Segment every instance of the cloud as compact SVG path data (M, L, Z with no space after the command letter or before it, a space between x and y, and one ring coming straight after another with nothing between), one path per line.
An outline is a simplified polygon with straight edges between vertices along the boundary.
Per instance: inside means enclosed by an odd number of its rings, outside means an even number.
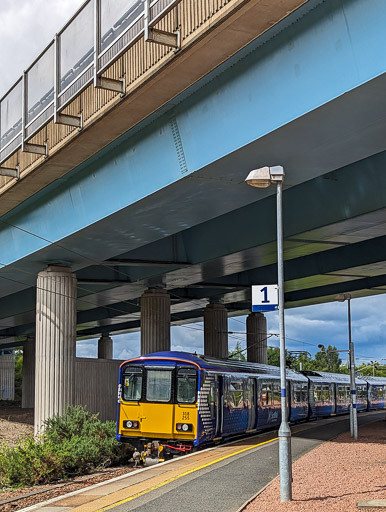
M286 310L285 316L286 332L286 345L289 350L304 350L310 352L313 356L318 350L317 344L333 345L342 350L347 350L348 343L347 303L339 303L336 302ZM386 329L386 319L382 313L386 308L386 294L358 299L353 299L351 303L352 323L352 338L354 342L357 362L386 358L386 346L384 336ZM204 341L203 322L181 326L172 326L171 331L171 346L172 350L202 354L204 350ZM140 355L140 333L129 333L113 337L114 343L114 357L118 359L128 359ZM228 329L233 332L228 337L228 344L229 350L233 350L238 341L242 348L246 348L246 316L235 318L229 318ZM97 352L96 345L97 340L78 341L77 348L77 357L96 357ZM277 311L266 315L268 332L276 334L279 332ZM279 339L276 335L268 339L268 345L279 347ZM347 356L344 351L340 357L344 362Z
M83 0L43 0L2 0L0 8L0 46L2 50L0 57L1 72L0 77L0 98L15 83L22 74L51 41L55 35L82 4Z

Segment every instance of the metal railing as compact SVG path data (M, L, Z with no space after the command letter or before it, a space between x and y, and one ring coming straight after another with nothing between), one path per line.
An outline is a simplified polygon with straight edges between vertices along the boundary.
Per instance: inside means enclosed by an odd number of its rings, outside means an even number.
M116 79L107 78L108 82L101 82L100 79L107 69L123 55L135 43L182 0L87 0L13 86L0 101L0 165L21 148L32 153L43 154L38 144L32 145L27 142L53 119L58 123L62 122L71 126L80 126L81 121L69 118L72 116L59 117L63 110L91 84L116 92L125 91Z

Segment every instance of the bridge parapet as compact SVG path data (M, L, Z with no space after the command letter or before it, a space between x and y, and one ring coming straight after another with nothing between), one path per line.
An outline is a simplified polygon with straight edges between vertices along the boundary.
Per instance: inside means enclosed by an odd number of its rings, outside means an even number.
M88 0L69 21L0 102L0 193L3 197L0 215L76 166L170 100L223 61L302 4L304 0L273 0L268 8L258 0L133 0ZM81 144L70 143L81 137ZM210 33L210 52L207 48ZM233 28L225 34L224 28ZM44 176L38 173L44 167ZM103 117L105 122L97 123Z

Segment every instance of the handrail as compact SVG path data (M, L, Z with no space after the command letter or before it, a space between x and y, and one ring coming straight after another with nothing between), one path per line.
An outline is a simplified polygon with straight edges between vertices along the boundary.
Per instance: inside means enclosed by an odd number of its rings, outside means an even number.
M27 143L34 135L51 121L58 122L60 118L59 114L94 81L94 87L103 87L103 83L98 80L104 72L144 34L145 28L139 28L132 38L120 47L117 43L125 38L130 30L145 19L145 0L138 0L116 20L105 34L101 34L103 10L103 3L110 0L86 0L46 47L0 100L0 165L6 161L21 148L30 147ZM96 7L93 13L94 40L97 44L97 49L93 47L74 64L65 77L61 77L61 36L92 2ZM41 60L46 57L53 47L53 59L49 66L52 79L52 84L33 105L29 105L28 92L33 86L28 75ZM7 132L2 132L2 109L15 88L22 84L22 89L20 109L22 121L18 120L12 127L7 127ZM160 3L165 5L161 12L153 19L148 20L149 25L153 26L182 0L153 0L150 4L152 8ZM107 47L102 49L103 37L112 32L113 38ZM130 19L130 14L135 14L142 4L142 11L134 20ZM131 20L127 27L120 32L122 24L126 19ZM40 103L43 107L36 115L31 117L31 112L38 109ZM54 97L45 107L44 103L51 95L54 90ZM108 54L109 59L100 66L101 59ZM13 129L16 133L11 140L7 140ZM47 115L47 110L54 104L53 112ZM11 144L22 134L21 140L16 144ZM33 131L26 130L33 125ZM119 31L118 35L114 38L114 33ZM92 67L91 76L87 74ZM72 46L76 47L76 39ZM67 80L65 87L61 85ZM70 75L75 75L72 81ZM91 57L91 62L87 62ZM85 62L86 66L82 69Z

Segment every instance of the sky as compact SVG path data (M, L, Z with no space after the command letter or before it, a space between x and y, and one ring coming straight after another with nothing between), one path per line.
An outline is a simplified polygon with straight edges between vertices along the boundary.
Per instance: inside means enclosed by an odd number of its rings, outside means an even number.
M50 43L54 36L82 4L84 0L0 0L0 64L2 72L0 74L0 98L4 95L45 47ZM318 344L333 345L342 350L346 349L348 344L347 303L330 303L286 310L286 341L288 350L306 350L314 355ZM386 331L386 294L376 296L352 300L352 335L355 346L355 353L358 358L357 362L386 358L384 335ZM203 353L203 323L185 325L171 328L172 349ZM114 358L125 359L139 355L140 348L139 333L131 333L114 337ZM238 340L244 348L245 346L245 317L229 320L229 330L240 334L229 334L229 348L233 349ZM97 340L78 341L77 352L78 357L97 357ZM268 332L278 334L278 313L267 313ZM278 346L279 342L275 335L269 339L269 345ZM347 358L343 352L342 359Z

